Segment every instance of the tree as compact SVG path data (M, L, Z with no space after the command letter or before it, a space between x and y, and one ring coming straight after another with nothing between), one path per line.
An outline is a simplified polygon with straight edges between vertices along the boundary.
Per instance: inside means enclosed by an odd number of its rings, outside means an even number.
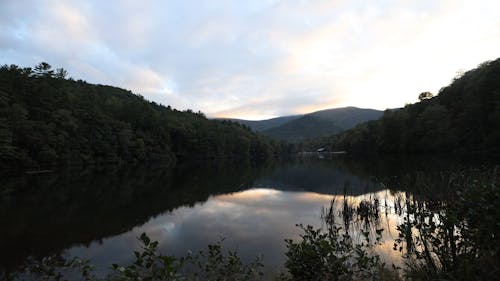
M45 62L42 62L35 66L35 76L38 77L53 77L54 73L54 71L50 69L53 67L49 64Z
M68 71L63 68L58 68L55 73L54 78L61 79L65 79L68 74Z
M219 157L243 159L245 158L264 159L272 155L277 147L267 139L258 137L257 134L230 123L224 124L206 118L203 113L190 110L183 112L151 102L129 91L109 86L87 84L83 81L63 80L67 73L63 68L54 69L47 63L42 62L31 70L14 66L0 65L0 168L16 165L21 168L73 164L117 163L143 161L162 161L173 165L177 159Z
M430 99L434 96L432 93L428 92L421 92L423 93L419 94L418 99L421 101L425 100Z

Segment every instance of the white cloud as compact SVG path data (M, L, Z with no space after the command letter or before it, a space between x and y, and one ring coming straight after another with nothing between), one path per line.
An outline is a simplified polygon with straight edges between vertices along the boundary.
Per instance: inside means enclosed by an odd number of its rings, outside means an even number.
M437 91L448 83L458 69L469 69L486 60L496 58L500 49L500 21L497 15L500 5L497 1L432 1L343 1L318 0L314 1L232 1L228 0L206 1L116 1L112 3L100 1L25 1L5 0L0 3L0 61L25 66L47 61L55 66L67 68L72 76L92 82L126 87L152 100L183 109L201 110L210 115L231 115L241 117L263 118L330 107L350 105L383 109L401 106L408 102L414 102L420 91Z

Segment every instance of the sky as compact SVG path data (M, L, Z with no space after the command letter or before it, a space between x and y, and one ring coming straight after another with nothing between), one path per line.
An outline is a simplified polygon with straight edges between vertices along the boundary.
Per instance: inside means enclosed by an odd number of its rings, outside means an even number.
M426 91L437 93L462 71L472 69L482 62L500 57L500 0L381 0L377 1L335 0L212 0L120 0L110 1L94 0L82 1L48 0L0 0L0 64L14 64L25 67L44 61L56 68L62 67L68 70L71 77L94 83L112 85L131 90L149 100L183 110L202 111L210 117L230 117L257 120L286 115L302 114L322 109L351 106L384 110L416 102L419 93Z

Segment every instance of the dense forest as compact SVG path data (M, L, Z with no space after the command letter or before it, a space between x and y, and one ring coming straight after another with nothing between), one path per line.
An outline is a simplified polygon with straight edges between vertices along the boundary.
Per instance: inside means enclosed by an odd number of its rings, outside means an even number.
M15 65L4 65L0 67L0 168L36 168L60 165L85 165L101 163L137 162L159 160L173 163L179 159L238 158L264 158L272 156L278 149L280 145L253 132L246 126L226 121L209 120L200 112L196 113L190 110L180 111L148 101L141 96L126 90L109 86L90 84L81 80L66 79L68 72L62 68L54 70L48 63L41 63L34 68L21 68Z
M346 150L350 152L367 153L457 153L464 154L477 153L500 154L500 58L493 61L486 62L456 78L450 85L441 89L437 95L433 97L430 93L423 93L419 96L420 102L408 105L398 110L386 110L379 120L371 121L361 124L350 130L329 138L309 143L309 146L329 146L334 150Z

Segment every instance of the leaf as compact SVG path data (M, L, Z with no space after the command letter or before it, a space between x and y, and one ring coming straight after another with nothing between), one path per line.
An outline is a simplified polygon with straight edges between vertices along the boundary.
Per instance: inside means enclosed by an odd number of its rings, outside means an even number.
M139 239L143 242L145 246L148 246L150 242L150 238L144 233L142 233Z

